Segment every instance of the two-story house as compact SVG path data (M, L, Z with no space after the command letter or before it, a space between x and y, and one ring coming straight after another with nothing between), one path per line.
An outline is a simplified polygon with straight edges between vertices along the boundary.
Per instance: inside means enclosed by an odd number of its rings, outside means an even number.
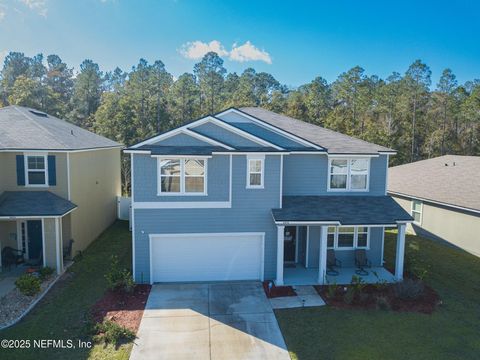
M242 280L275 280L276 284L313 284L327 281L350 282L352 274L377 275L388 281L402 278L406 224L413 219L386 193L388 159L395 151L260 108L232 108L214 115L205 117L141 142L125 150L131 157L133 244L133 272L137 283ZM387 226L398 228L397 251L395 276L383 268L384 230ZM361 253L371 269L358 269L355 255ZM335 264L330 264L334 255Z
M121 191L120 163L121 145L43 112L18 106L9 106L0 109L0 249L7 247L20 250L26 262L55 268L59 274L63 269L63 254L69 252L73 255L85 248L116 219L117 197Z

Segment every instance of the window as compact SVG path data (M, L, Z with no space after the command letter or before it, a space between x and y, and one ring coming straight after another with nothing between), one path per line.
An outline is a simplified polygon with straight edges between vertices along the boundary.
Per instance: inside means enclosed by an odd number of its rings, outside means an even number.
M341 250L350 250L360 248L369 249L369 227L362 226L354 227L349 227L341 226L339 227L329 227L327 234L327 248Z
M48 184L47 173L47 155L26 155L25 157L26 181L26 185L31 186L45 186Z
M165 195L188 194L194 195L197 194L206 195L206 181L205 177L206 159L163 159L159 158L158 162L159 166L159 194Z
M414 222L417 224L421 224L422 220L422 216L423 204L422 202L417 200L413 200L412 203L412 205L411 214L414 219Z
M369 160L368 158L342 159L334 159L329 160L329 174L328 189L337 191L364 191L368 190Z
M254 157L247 157L247 188L262 188L264 187L263 183L264 179L263 173L264 167L264 158Z

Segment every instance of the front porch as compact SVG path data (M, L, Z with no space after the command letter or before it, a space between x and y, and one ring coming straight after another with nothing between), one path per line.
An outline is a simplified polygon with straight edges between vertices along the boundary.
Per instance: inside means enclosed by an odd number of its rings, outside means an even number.
M358 270L354 267L347 268L335 269L340 273L336 276L327 274L326 279L326 284L346 285L351 283L352 277L354 275L361 278L364 283L371 284L381 282L392 282L396 281L395 276L383 267L375 267L367 269L368 275L359 275L354 271ZM319 284L318 280L319 268L306 268L298 263L295 267L288 267L284 268L284 285L315 285Z

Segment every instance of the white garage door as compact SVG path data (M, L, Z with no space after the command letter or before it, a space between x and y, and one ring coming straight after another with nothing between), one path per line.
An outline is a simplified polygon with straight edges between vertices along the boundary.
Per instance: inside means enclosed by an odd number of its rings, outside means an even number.
M180 282L203 281L252 280L261 280L263 276L263 233L232 233L216 234L193 234L151 235L151 269L153 282Z

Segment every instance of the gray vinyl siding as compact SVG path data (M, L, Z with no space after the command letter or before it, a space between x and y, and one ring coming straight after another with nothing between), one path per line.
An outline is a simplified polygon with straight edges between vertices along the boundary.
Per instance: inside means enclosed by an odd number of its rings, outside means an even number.
M149 241L149 234L189 233L254 232L265 232L264 273L265 279L274 279L276 274L276 257L277 229L272 219L271 209L279 207L280 167L280 155L265 156L265 189L246 189L246 156L236 154L233 158L232 195L232 208L214 209L134 209L135 239L135 282L149 282L150 278ZM144 200L147 198L142 189L147 168L141 171L135 163L140 156L135 155L134 163L135 173L140 175L134 175L135 193L134 197L135 201L158 201L158 199ZM213 181L214 176L208 178ZM147 166L148 162L143 165Z
M134 154L134 169L133 173L135 177L134 182L134 200L137 202L143 202L152 201L159 202L166 201L170 202L177 201L229 201L229 183L230 161L228 155L216 155L211 158L207 159L207 195L181 195L177 196L167 195L157 195L158 176L157 165L157 158L146 155Z
M211 146L211 144L195 138L191 136L184 134L179 134L172 136L163 140L161 140L153 144L154 145L169 146Z
M370 165L369 192L361 191L357 192L351 191L347 192L343 191L327 191L328 185L328 159L327 155L301 155L289 155L284 157L283 176L283 195L287 196L302 195L344 195L348 196L357 195L372 195L376 196L385 195L387 159L386 154L371 158Z
M379 227L372 227L370 230L370 247L367 251L367 257L371 262L373 266L383 266L382 261L382 254L383 228ZM309 232L309 268L318 268L319 262L320 226L311 226ZM350 267L355 266L354 250L335 250L335 255L337 259L341 261L343 267Z
M247 139L229 130L223 128L214 124L206 122L206 123L192 128L197 132L203 135L211 137L216 140L223 142L228 145L242 147L257 147L260 145L258 143Z

